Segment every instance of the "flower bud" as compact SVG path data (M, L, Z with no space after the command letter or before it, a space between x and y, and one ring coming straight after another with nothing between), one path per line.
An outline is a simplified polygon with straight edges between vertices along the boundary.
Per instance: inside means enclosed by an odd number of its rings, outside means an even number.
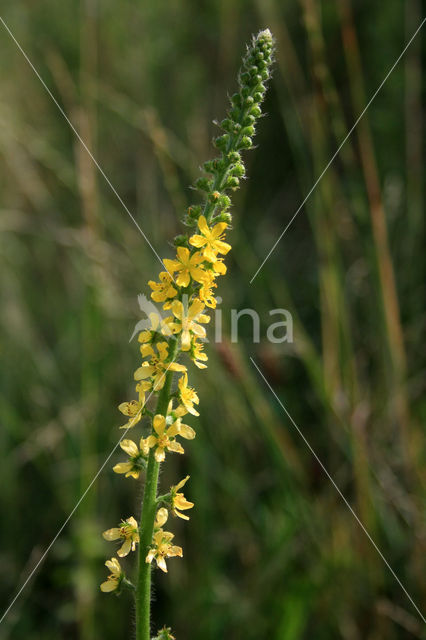
M182 234L178 235L174 238L173 243L176 247L181 246L187 246L188 244L188 237L185 235Z
M208 178L204 177L199 177L196 181L194 185L196 189L207 192L209 192L212 183Z

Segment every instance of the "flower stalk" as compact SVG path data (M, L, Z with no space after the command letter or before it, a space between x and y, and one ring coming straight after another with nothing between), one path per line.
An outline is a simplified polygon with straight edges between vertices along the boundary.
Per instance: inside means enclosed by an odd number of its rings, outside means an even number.
M138 576L136 596L136 640L150 640L151 578L151 564L145 561L152 541L157 501L158 482L160 463L155 460L154 452L152 448L149 455L142 505L142 512L139 530L140 541L138 563ZM173 375L173 371L167 371L165 383L158 399L155 415L166 415ZM174 355L176 355L177 345L176 341Z
M136 640L151 640L150 614L152 569L154 564L167 573L166 559L183 556L182 548L173 543L174 534L163 529L170 514L187 521L190 517L183 512L194 507L181 490L188 481L188 475L157 498L160 467L170 453L184 454L181 439L190 440L195 437L194 428L182 422L185 415L198 416L199 397L189 383L187 366L179 361L184 357L200 369L205 369L208 357L203 350L203 340L206 336L205 324L211 320L206 311L216 308L216 279L226 273L224 258L232 248L224 239L232 219L230 193L236 190L245 174L241 152L251 148L256 122L261 114L260 106L264 97L272 63L273 39L268 29L254 37L243 59L239 77L239 91L231 97L231 106L226 118L219 125L224 133L215 139L214 145L221 155L203 164L204 175L196 181L195 188L203 194L202 202L189 206L183 221L186 226L193 229L192 235L184 234L175 238L176 258L162 261L166 270L160 273L158 282L149 281L152 299L171 314L164 319L155 313L150 315L151 329L143 331L138 336L143 362L134 374L138 399L121 403L119 409L129 420L120 428L132 429L146 418L150 423L150 432L137 443L129 439L121 441L121 447L129 456L128 460L114 465L115 472L137 480L146 472L140 520L139 525L132 515L118 526L104 532L104 539L118 542L121 546L116 554L121 558L138 548L137 578L134 587L127 578L117 559L113 558L106 563L111 573L101 587L103 591L120 593L123 587L135 592L136 616ZM170 629L163 627L156 639L173 639ZM158 397L154 413L145 406L152 394ZM174 376L179 376L175 387Z

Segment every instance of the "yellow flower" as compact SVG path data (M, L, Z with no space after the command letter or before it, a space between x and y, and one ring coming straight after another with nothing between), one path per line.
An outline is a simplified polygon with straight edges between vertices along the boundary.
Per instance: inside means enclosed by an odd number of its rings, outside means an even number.
M129 417L128 422L120 427L122 429L126 429L130 428L134 426L140 421L143 414L143 410L145 405L145 387L142 385L138 385L137 389L139 394L139 401L133 400L129 402L124 402L120 404L118 408L120 412Z
M202 214L198 220L198 226L202 235L195 234L189 239L189 243L196 248L200 248L204 247L203 251L203 255L209 262L214 263L217 259L217 254L227 254L232 247L221 239L223 233L227 227L227 223L223 222L217 224L210 230L205 217Z
M159 275L160 282L149 281L148 284L153 290L151 294L152 299L156 302L163 302L169 298L173 298L177 294L177 290L173 285L173 280L170 274L174 271L170 270L169 269L170 273L166 272L161 272ZM165 260L164 263L169 262ZM166 268L168 268L166 264Z
M198 323L206 323L210 321L210 317L202 313L205 306L199 299L195 299L187 311L181 301L174 301L171 308L174 316L179 322L170 322L169 325L173 332L177 333L181 332L181 347L183 351L188 351L191 346L191 334L198 337L204 338L207 330Z
M202 281L205 275L205 270L200 266L204 259L204 258L198 251L191 255L189 249L185 247L177 247L177 260L164 260L164 264L170 273L178 273L176 280L177 285L183 287L187 287L192 279L198 282Z
M157 462L162 462L165 458L165 450L182 454L184 453L184 448L174 439L178 435L186 439L193 439L195 436L195 431L187 425L182 424L180 417L167 427L167 422L164 416L157 414L153 420L153 428L155 433L151 434L145 441L149 448L155 447L155 458Z
M148 315L151 325L151 329L140 332L137 340L141 343L151 343L159 332L163 333L163 335L170 335L171 332L161 317L158 313L153 312Z
M122 580L124 576L120 564L116 558L112 558L104 563L111 572L106 581L101 584L100 589L104 592L111 592L118 589Z
M174 537L174 534L159 529L158 531L154 533L153 540L153 548L151 548L146 557L146 562L151 564L153 559L155 559L157 565L163 572L167 572L166 558L174 557L178 556L183 557L183 551L181 547L170 544Z
M141 471L145 468L145 462L149 452L149 450L143 437L140 441L140 450L137 446L135 442L129 439L124 439L120 442L120 446L129 456L129 460L126 462L120 462L113 467L113 472L120 474L125 474L125 477L133 477L134 479L138 479Z
M199 399L197 394L193 388L187 386L188 381L188 377L186 371L183 376L178 380L179 397L183 405L188 412L195 416L199 416L199 413L195 410L193 405L199 403Z
M186 370L185 366L175 362L167 363L168 353L168 342L162 342L156 344L158 355L155 352L153 346L146 344L141 344L141 352L144 357L150 356L150 360L143 362L141 366L135 372L134 376L135 380L143 380L147 378L152 378L152 387L154 391L158 391L162 389L164 385L167 371L176 371L181 372Z
M184 514L180 513L179 509L180 510L186 510L194 507L194 503L187 501L183 493L178 493L179 489L183 487L188 480L190 476L187 476L176 485L171 487L170 491L171 495L172 514L186 520L189 520L189 517Z
M120 557L125 557L131 550L134 551L139 540L138 525L134 517L129 517L128 519L121 522L119 527L109 529L103 532L103 536L105 540L112 541L121 539L125 540L123 544L116 554Z
M207 368L208 367L203 363L208 361L208 358L206 354L202 352L204 347L203 343L199 343L194 339L191 344L190 357L198 368L201 369Z
M206 276L198 292L198 296L205 305L211 308L216 308L217 304L216 298L214 297L212 289L218 287L214 282L215 275L212 271L208 271Z

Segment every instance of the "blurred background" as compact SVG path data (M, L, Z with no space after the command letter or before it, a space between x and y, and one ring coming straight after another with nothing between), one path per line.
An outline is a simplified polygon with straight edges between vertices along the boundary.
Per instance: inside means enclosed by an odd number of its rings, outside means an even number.
M196 503L190 523L172 522L177 543L184 546L184 560L170 560L168 576L155 572L154 626L171 625L178 640L312 640L384 640L426 638L422 620L250 362L253 357L420 609L426 603L425 522L424 360L422 352L423 298L423 173L424 42L421 31L255 280L249 281L421 21L424 8L420 0L287 0L241 0L145 2L139 0L66 2L20 0L3 7L2 16L161 256L171 257L170 241L180 229L179 220L195 196L188 187L198 175L200 164L214 155L210 141L218 131L212 121L223 118L245 45L252 33L269 26L278 41L275 70L256 138L257 149L245 154L248 178L234 199L233 253L228 257L228 276L220 281L225 341L209 347L210 368L191 373L201 400L201 417L190 421L199 433L183 458L170 456L162 476L163 487L190 473L186 495ZM150 294L146 282L158 273L158 262L7 33L0 24L1 358L1 606L3 612L118 440L121 421L116 405L133 394L132 374L139 360L137 342L128 342L140 314L136 294ZM137 511L141 493L135 481L121 479L110 470L124 455L115 453L0 627L0 638L29 640L131 638L135 618L129 599L103 595L98 587L108 573L103 564L115 551L100 533ZM283 307L293 313L294 344L270 344L266 339L270 308ZM252 343L250 319L241 320L239 343L229 342L229 309L256 308L261 318L261 342Z

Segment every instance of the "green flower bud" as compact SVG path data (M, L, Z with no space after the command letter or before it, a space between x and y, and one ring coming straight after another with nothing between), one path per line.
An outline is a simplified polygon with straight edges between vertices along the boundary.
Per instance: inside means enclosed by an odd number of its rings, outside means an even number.
M238 178L234 176L231 176L227 178L226 184L226 188L235 189L237 189L239 185L239 180Z
M250 136L254 135L255 131L255 130L254 126L250 125L250 126L245 127L241 130L241 134L244 135Z
M228 153L227 157L229 161L229 163L236 163L241 161L241 156L239 152L235 151L232 151Z
M178 235L174 238L173 243L176 247L179 246L188 246L188 239L187 235L186 235L180 234L182 235Z
M261 110L257 105L253 107L252 108L250 111L251 116L255 118L256 118L260 117L261 113Z
M211 180L205 177L201 177L196 180L195 184L195 188L202 191L209 192L210 189L212 184Z
M232 215L228 212L222 212L222 213L212 219L212 224L215 224L219 222L226 222L227 224L231 224L232 220Z
M243 126L249 126L253 124L255 122L256 118L254 115L250 115L245 116L242 123ZM259 114L260 116L260 113Z
M222 194L218 202L219 207L223 208L221 209L226 209L230 206L231 202L230 198L227 195L223 194Z
M187 213L188 217L192 219L198 220L199 217L202 213L202 207L199 205L192 205L188 208Z
M245 168L243 164L241 163L239 163L232 167L231 174L234 176L239 177L243 177L245 174Z
M217 148L224 151L226 148L228 144L230 137L228 133L224 135L217 138L216 139L214 143Z
M220 127L226 131L228 132L232 132L233 128L235 125L235 124L232 119L226 118L228 119L224 119L220 124Z
M234 93L232 97L231 98L231 104L235 107L241 108L242 104L241 97L239 93Z
M239 148L243 148L247 149L252 147L252 140L250 137L246 136L244 136L239 143Z

